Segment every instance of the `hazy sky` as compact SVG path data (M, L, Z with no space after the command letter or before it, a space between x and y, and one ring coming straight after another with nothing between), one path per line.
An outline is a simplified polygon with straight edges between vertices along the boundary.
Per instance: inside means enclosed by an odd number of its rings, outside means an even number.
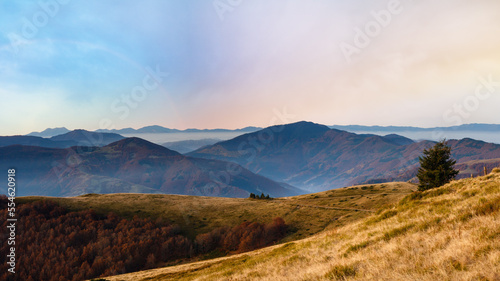
M500 123L500 0L387 1L291 0L189 0L126 1L70 0L12 1L0 0L0 135L23 134L51 127L83 128L93 130L103 127L139 127L156 124L172 128L236 128L306 120L327 124L450 126L462 123Z

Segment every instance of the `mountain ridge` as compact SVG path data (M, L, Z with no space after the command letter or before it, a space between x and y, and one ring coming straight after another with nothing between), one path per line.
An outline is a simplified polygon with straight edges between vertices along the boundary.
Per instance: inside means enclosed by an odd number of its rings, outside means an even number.
M33 136L49 138L54 136L64 134L70 132L66 127L60 127L56 128L48 128L40 132L32 132L26 135L29 136Z
M124 137L118 134L112 133L100 133L92 132L81 129L77 129L63 134L51 137L50 140L57 141L72 141L77 142L77 146L102 146L124 139Z
M35 146L51 148L68 148L74 146L103 146L115 141L125 138L123 136L112 133L97 133L79 129L77 130L69 131L65 133L48 138L44 137L34 136L0 136L0 147L15 145Z
M200 159L192 157L187 157L159 145L135 137L120 140L102 147L94 147L76 146L64 149L16 145L7 147L0 147L0 167L4 169L15 168L19 171L20 186L24 187L19 195L73 196L88 193L103 193L136 192L235 197L248 197L249 193L263 192L274 197L286 196L297 194L297 190L284 187L278 183L233 164L217 160Z
M474 131L500 131L500 124L478 123L471 123L445 127L429 127L407 126L390 126L368 125L330 125L329 128L347 131L356 131L376 132L413 131L417 132L438 130L445 131L465 130ZM232 131L239 132L251 132L260 130L265 128L253 126L249 126L238 129L226 129L222 128L214 129L205 129L189 128L184 130L164 127L159 125L149 125L136 129L132 128L112 129L97 129L92 132L123 133L123 134L142 133L161 133L184 132L228 132ZM35 131L25 135L27 136L36 136L49 138L58 135L64 134L72 131L64 127L58 127L54 128L48 128L40 132Z
M416 132L425 131L441 130L444 131L464 130L475 131L492 131L490 130L500 131L500 124L474 123L466 124L446 127L432 127L424 128L426 127L406 126L380 126L376 125L372 126L362 125L334 125L328 126L331 128L349 131L351 130L356 131L390 131L388 132L397 131L418 131Z
M377 180L377 182L391 180L406 181L414 178L418 159L423 150L431 146L436 142L428 141L416 142L408 138L393 134L382 136L371 134L357 134L330 128L325 126L309 122L299 122L290 124L267 128L256 132L250 133L197 150L187 154L191 156L235 162L250 170L279 182L284 182L303 189L314 192ZM452 147L452 154L459 161L467 161L492 158L497 158L500 154L500 145L469 139L451 140L448 142ZM303 133L300 138L295 138L293 132L300 129Z
M238 129L197 129L191 128L182 130L178 129L172 129L157 125L150 125L152 126L147 126L136 129L131 128L117 129L99 129L94 132L116 133L123 134L146 133L178 133L187 132L191 133L200 132L253 132L263 128L250 126Z

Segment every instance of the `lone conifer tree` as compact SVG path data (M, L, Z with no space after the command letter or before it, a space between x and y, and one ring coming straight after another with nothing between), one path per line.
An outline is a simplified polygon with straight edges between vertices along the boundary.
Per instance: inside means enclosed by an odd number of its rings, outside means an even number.
M448 146L446 141L444 140L437 143L431 148L423 150L423 156L419 157L420 165L417 175L419 182L419 186L418 190L422 191L441 186L455 178L459 171L454 169L456 162L455 160L451 158L451 147Z

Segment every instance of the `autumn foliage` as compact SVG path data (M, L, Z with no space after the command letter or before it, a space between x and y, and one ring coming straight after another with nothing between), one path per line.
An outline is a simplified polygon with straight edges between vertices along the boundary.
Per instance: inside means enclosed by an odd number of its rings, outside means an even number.
M189 240L178 226L136 217L130 220L119 217L112 213L105 216L98 215L92 210L71 212L51 201L38 201L17 206L16 253L17 257L16 274L8 273L5 255L0 256L0 280L81 280L142 270L161 266L168 262L190 258L217 250L227 253L248 251L274 243L285 236L287 227L282 218L275 218L271 224L266 224L246 222L238 226L217 228L208 233L198 235L194 240ZM7 218L4 198L0 198L0 217ZM0 240L7 241L7 233L2 230ZM2 243L1 253L7 253L7 243ZM5 230L7 223L4 219L1 227Z
M207 233L198 235L195 240L195 244L199 253L209 252L216 249L220 249L232 252L243 252L248 251L269 245L285 236L287 228L287 226L282 218L276 217L272 223L266 225L254 222L245 222L238 226L231 228L219 228Z

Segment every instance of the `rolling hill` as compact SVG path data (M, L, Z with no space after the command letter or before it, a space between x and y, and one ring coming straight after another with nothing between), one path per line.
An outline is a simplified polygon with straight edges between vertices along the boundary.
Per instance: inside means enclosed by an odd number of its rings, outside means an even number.
M397 203L365 218L339 227L330 229L306 239L270 247L233 256L121 275L106 277L108 281L175 280L493 280L500 279L500 187L500 169L496 169L489 175L476 178L454 181L439 188L423 192L412 193Z
M398 201L412 191L416 186L406 183L389 184L353 187L304 196L266 200L183 196L177 195L142 194L110 194L106 195L90 194L71 198L19 197L15 201L20 218L18 235L19 243L17 249L20 256L27 256L19 262L17 275L24 280L48 280L52 279L77 280L100 277L152 268L210 259L249 251L282 242L291 241L310 236L323 230L348 224L365 217ZM4 195L0 200L0 210L6 217L8 199ZM9 274L4 270L2 275L4 280ZM3 245L3 250L7 249L7 245ZM37 241L34 246L30 241Z
M50 140L58 142L59 141L70 141L74 142L78 146L103 146L124 139L124 137L118 134L112 133L102 133L92 132L84 130L75 130L63 134L51 137Z
M0 147L12 146L13 145L35 146L49 148L65 148L70 147L76 145L76 143L72 141L55 141L46 138L34 136L0 136Z
M419 157L424 149L432 146L435 142L427 141L415 142L407 138L393 134L385 136L381 136L366 134L356 134L329 128L325 126L308 122L299 122L291 124L270 127L257 132L246 134L233 139L202 148L188 154L189 156L230 161L237 163L254 172L279 182L284 182L309 191L320 191L352 185L371 182L404 181L412 179L415 175ZM500 158L500 145L469 139L461 140L450 140L449 144L452 148L452 155L459 163L468 161Z
M24 187L18 191L22 195L74 196L89 193L121 193L125 192L156 193L235 197L247 197L251 192L258 193L264 192L274 197L294 195L301 192L295 188L285 187L262 176L257 175L237 165L223 161L202 159L187 157L166 148L138 138L127 138L102 147L73 147L65 149L55 149L20 145L0 148L0 169L16 168L19 175L19 185Z
M122 139L125 137L112 133L98 133L81 130L75 130L48 138L37 136L4 136L0 137L0 147L15 145L34 146L49 148L68 148L74 146L103 146ZM49 135L54 132L59 132L65 130L54 129L54 130L40 135Z
M247 221L267 222L276 217L282 217L293 229L284 241L290 241L307 237L323 230L327 227L338 226L365 217L378 210L396 202L416 189L415 185L407 183L390 183L384 184L357 186L339 189L312 194L266 200L256 200L232 198L155 194L91 194L67 198L49 198L62 206L73 211L78 211L92 209L102 215L112 212L122 217L131 218L137 215L143 218L162 219L180 226L188 232L190 237L194 237L199 234L208 232L215 228L227 225L237 225ZM18 198L19 202L31 202L47 198L31 196Z

